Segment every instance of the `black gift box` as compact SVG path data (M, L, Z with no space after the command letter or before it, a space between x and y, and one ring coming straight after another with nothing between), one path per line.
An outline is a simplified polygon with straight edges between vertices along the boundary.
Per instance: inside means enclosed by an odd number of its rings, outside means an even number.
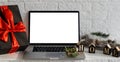
M26 32L14 32L14 35L18 42L20 46L17 50L18 51L24 51L28 45L29 43L27 37ZM9 41L5 42L2 40L0 40L0 54L10 53L9 52L9 51L12 47L12 40L11 42L12 38L11 40L11 35L9 32L8 36L8 40ZM17 5L9 5L8 7L12 12L14 20L14 24L15 26L18 22L22 21L22 20L19 9ZM0 16L7 24L5 17L4 17L2 12L0 9Z

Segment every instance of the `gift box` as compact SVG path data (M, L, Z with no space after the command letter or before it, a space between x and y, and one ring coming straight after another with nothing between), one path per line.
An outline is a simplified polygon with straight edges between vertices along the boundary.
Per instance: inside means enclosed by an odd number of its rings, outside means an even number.
M24 51L26 47L27 47L29 43L27 38L25 26L22 21L21 15L20 14L19 9L17 5L12 5L8 6L4 5L5 6L0 6L0 54L11 53L18 51Z

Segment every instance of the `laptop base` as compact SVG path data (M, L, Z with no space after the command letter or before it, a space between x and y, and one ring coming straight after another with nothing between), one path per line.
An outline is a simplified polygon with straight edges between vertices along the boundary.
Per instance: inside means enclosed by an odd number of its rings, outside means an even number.
M32 52L32 50L33 46L29 46L26 50L23 57L24 59L33 60L37 60L35 59L40 60L81 60L85 59L85 55L82 51L80 54L80 55L74 58L67 57L65 52Z

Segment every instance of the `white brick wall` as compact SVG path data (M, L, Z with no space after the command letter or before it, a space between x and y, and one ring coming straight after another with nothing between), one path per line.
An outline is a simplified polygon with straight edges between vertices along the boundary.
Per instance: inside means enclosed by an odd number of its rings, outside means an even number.
M110 33L110 38L117 40L118 43L120 43L120 0L0 0L0 5L12 5L17 4L19 6L20 10L23 20L25 23L26 25L28 20L28 19L27 15L29 10L79 10L80 12L80 21L81 35L92 32L99 31L107 33Z

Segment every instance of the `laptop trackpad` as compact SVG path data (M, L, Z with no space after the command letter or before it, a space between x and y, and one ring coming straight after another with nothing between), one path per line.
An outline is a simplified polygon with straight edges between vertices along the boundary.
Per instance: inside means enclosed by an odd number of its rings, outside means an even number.
M63 52L48 52L50 53L46 53L47 58L48 57L52 57L54 58L57 57L55 58L59 57L57 58L65 56L65 53Z

